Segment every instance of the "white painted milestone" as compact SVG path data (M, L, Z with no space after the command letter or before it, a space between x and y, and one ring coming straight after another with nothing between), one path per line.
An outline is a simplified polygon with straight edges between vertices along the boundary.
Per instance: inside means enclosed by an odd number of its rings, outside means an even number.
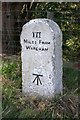
M36 96L41 96L49 98L54 97L55 93L56 94L62 93L62 33L59 27L54 21L47 19L34 19L24 25L22 30L20 38L22 49L21 55L22 61L22 90L25 95Z

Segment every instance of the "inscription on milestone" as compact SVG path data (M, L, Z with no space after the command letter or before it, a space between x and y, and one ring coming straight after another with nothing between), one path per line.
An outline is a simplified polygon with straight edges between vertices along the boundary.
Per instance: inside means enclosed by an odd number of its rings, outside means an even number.
M36 74L32 74L36 76L33 82L33 83L36 82L37 82L37 85L39 85L39 81L42 86L42 83L40 79L40 77L44 76L42 75Z
M26 44L26 50L30 50L41 51L48 51L49 47L48 49L48 45L50 45L50 42L39 39L40 37L41 39L41 32L32 32L32 37L33 39L32 40L24 39L24 43ZM39 38L37 40L34 38ZM44 48L43 46L44 44ZM42 45L42 46L41 47L41 45ZM46 45L47 45L47 46L46 47ZM40 46L40 47L39 48L39 46Z
M41 32L31 32L33 33L33 37L37 38L41 38Z

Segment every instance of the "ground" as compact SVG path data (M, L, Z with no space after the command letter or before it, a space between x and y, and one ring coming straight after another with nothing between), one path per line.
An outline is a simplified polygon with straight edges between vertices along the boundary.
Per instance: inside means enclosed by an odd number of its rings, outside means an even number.
M37 120L39 120L39 118L43 118L46 120L49 118L53 119L54 118L65 118L63 119L70 118L79 118L79 102L78 97L79 93L78 86L79 88L78 83L79 78L78 76L80 72L80 70L77 68L76 68L74 64L70 62L64 62L63 69L63 87L64 85L63 91L63 95L60 95L56 96L50 100L49 99L37 98L35 96L33 97L29 97L28 95L27 99L24 95L23 97L22 91L21 70L21 62L20 55L18 56L4 57L3 61L2 62L3 69L2 70L2 77L0 77L0 82L2 78L2 82L3 85L2 90L2 108L3 106L2 117L5 118L34 118Z

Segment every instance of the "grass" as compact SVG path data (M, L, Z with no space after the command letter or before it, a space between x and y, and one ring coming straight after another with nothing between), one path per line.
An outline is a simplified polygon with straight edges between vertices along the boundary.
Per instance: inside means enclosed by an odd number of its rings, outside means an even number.
M78 76L79 72L76 70L72 68L67 67L65 68L64 66L63 70L64 74L64 79L63 80L65 81L63 81L65 85L69 90L73 90L77 88L78 86Z
M50 118L51 119L57 118L61 118L61 120L64 116L64 119L69 118L78 118L78 102L79 104L78 97L78 73L80 72L75 69L68 66L63 68L63 76L64 92L62 96L54 96L56 97L50 100L46 99L41 98L43 99L36 98L35 96L33 97L24 97L21 91L21 85L22 81L21 80L21 62L20 57L18 57L14 59L10 58L5 58L2 63L3 64L2 71L2 75L3 77L2 82L3 86L2 91L2 107L3 109L2 114L3 118L34 118L37 120L41 119L39 118L43 118L46 120Z
M2 64L3 65L2 70L2 75L6 78L10 79L11 80L20 80L21 78L21 62L20 57L18 57L14 59L5 59Z

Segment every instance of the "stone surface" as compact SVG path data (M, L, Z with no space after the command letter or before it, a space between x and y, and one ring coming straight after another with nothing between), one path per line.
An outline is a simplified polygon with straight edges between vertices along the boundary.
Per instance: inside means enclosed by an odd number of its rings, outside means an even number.
M22 62L22 85L23 93L26 95L34 96L33 95L39 96L43 96L48 98L53 97L54 97L55 94L63 92L62 91L62 35L61 31L59 27L54 21L47 19L34 19L24 25L22 31L20 38L21 42L22 50L21 54Z

